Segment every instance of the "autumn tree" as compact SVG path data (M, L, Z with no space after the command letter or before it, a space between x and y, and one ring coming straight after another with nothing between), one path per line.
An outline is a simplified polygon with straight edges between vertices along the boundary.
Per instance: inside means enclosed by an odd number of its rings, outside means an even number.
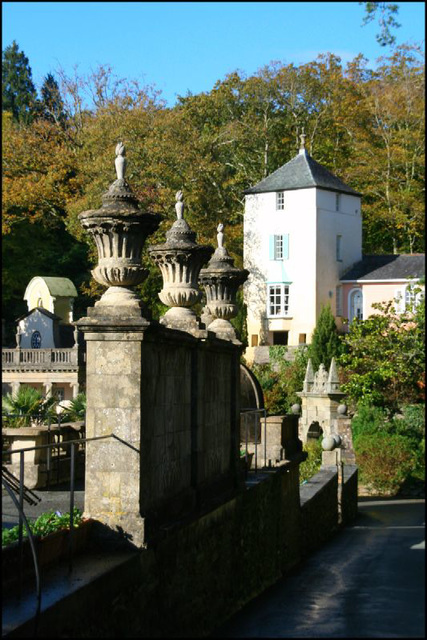
M423 202L425 153L424 84L424 69L417 47L400 46L360 87L360 95L359 118L354 122L355 158L350 176L364 195L364 252L411 252L422 251L424 247L424 206Z

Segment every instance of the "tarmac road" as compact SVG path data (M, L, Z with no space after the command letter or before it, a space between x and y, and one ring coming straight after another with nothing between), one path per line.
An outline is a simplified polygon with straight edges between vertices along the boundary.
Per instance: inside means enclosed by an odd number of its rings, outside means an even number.
M214 633L210 637L247 638L324 638L425 638L425 500L387 500L359 499L359 515L354 524L339 532L330 542L315 553L290 575L284 578L248 605Z

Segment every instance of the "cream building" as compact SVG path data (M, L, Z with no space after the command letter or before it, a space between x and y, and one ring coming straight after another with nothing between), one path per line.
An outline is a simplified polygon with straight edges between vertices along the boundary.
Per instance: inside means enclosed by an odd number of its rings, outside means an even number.
M74 284L67 278L35 276L29 283L24 295L29 311L17 320L16 349L2 349L2 394L16 391L22 383L38 389L47 396L54 395L63 400L70 400L77 395L84 380L84 344L78 345L77 332L73 324L73 302L77 294Z
M248 348L244 354L248 362L253 362L257 346L280 344L294 346L309 342L323 305L330 304L332 311L336 309L341 277L351 267L362 259L362 234L361 195L343 182L318 163L307 153L302 135L302 144L297 156L259 183L245 191L244 240L244 266L251 273L244 287L244 298L247 306Z

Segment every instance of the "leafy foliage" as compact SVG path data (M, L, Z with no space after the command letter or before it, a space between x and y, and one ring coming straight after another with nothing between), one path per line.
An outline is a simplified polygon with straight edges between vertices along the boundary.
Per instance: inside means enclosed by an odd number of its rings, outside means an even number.
M321 439L309 439L303 446L303 451L308 453L308 458L299 465L300 483L302 483L308 480L316 474L320 469L322 461L322 450Z
M70 526L70 513L51 510L42 514L34 521L29 521L29 526L33 535L43 537L60 530L69 530ZM18 540L20 527L16 526L9 529L2 527L2 547L6 546ZM73 527L76 528L80 526L83 521L82 512L78 508L74 508L73 513ZM28 537L28 532L24 526L23 533L23 537Z
M25 385L21 385L16 393L9 393L3 397L2 410L3 425L14 428L30 426L35 423L39 424L44 422L52 413L53 406L56 404L56 399L51 397L46 399L41 392L34 388Z
M308 348L308 354L312 361L313 366L316 371L319 367L322 363L328 371L333 357L337 358L342 353L342 339L338 333L334 317L329 304L323 307L317 321L316 326L313 332L311 342Z
M2 60L2 111L10 111L15 121L24 122L29 122L34 114L34 110L36 105L37 95L35 87L32 80L32 73L28 58L27 58L22 50L21 52L15 40L3 51Z
M390 492L394 494L404 482L416 465L416 454L409 440L402 435L383 433L360 435L355 446L356 458L360 471L360 481L365 484L380 492Z
M425 462L424 458L425 442L425 405L405 405L402 409L401 414L390 417L384 408L371 406L365 402L358 405L357 412L352 420L352 434L357 463L360 469L361 482L380 492L387 492L396 493L403 483L412 477L420 478L425 476Z
M381 313L376 313L362 321L354 320L349 327L349 332L345 338L345 352L340 358L340 363L344 368L345 381L341 388L355 404L363 400L372 405L386 408L390 412L396 412L401 405L423 401L423 382L425 375L424 353L425 349L425 304L419 304L414 311L408 308L404 313L396 313L393 302L372 305Z
M382 46L393 45L396 40L395 36L391 33L391 27L398 28L402 26L395 20L394 16L398 14L398 5L396 4L384 2L359 2L359 4L365 5L365 14L362 25L365 25L374 20L379 11L378 23L379 21L380 31L376 36L377 42Z
M301 402L296 393L302 390L308 360L307 353L307 349L304 347L297 349L293 360L286 360L285 355L288 347L282 346L270 347L270 364L266 365L253 365L252 370L258 379L263 390L265 406L268 415L282 415L290 412L293 404Z
M39 108L41 117L64 128L67 117L64 109L64 105L58 83L52 74L48 73L44 80L41 90L41 99Z
M72 399L69 403L64 409L61 415L61 420L76 421L80 421L85 419L86 413L86 395L83 393L79 393L76 397Z
M84 305L91 304L102 291L90 275L90 265L97 260L93 242L78 223L79 212L100 207L101 197L115 177L113 150L120 139L127 147L129 181L143 208L163 215L159 230L150 238L149 244L161 243L174 217L174 195L179 188L185 192L186 217L200 244L212 244L219 220L227 225L226 244L238 268L242 266L244 190L295 156L302 127L307 135L307 149L317 160L364 195L363 216L364 252L421 252L424 246L424 67L418 46L401 45L373 71L368 68L362 55L344 66L338 56L329 53L301 66L271 63L250 76L236 70L217 82L210 92L180 97L176 106L168 109L154 88L116 77L111 68L103 64L88 76L68 75L61 69L46 76L37 108L32 108L32 121L17 120L7 102L3 109L3 234L16 246L21 243L35 274L43 260L34 255L33 240L42 228L53 235L45 238L52 256L48 275L63 275L59 255L52 247L76 243L77 259L67 261L81 296L85 295ZM27 281L8 267L3 290L13 306L5 305L6 321L12 323ZM157 318L163 310L158 300L158 270L143 251L150 274L139 290ZM243 329L244 309L236 322ZM31 86L25 92L33 96Z

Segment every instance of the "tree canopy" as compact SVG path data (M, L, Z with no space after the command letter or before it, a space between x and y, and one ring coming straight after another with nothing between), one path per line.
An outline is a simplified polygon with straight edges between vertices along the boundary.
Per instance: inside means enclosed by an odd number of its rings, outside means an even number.
M209 92L179 97L175 107L167 107L156 88L116 76L111 68L103 64L88 76L68 75L60 69L46 76L37 101L28 60L15 43L3 51L3 142L3 233L9 245L22 245L22 253L35 271L41 268L38 245L30 232L43 229L46 242L58 242L57 234L65 234L79 255L86 246L86 256L75 268L80 293L94 298L101 290L91 277L89 265L97 260L93 244L78 222L77 215L86 209L99 208L102 195L114 179L114 148L119 140L126 144L128 161L127 177L143 208L163 214L163 222L149 243L161 242L174 217L174 194L181 188L185 195L187 218L201 244L214 243L218 221L227 225L227 247L237 266L242 266L244 191L291 159L297 153L300 133L304 127L309 154L363 195L363 253L420 252L424 251L424 63L418 46L397 45L374 71L360 54L345 66L337 55L327 54L301 66L273 62L249 76L237 70L217 82ZM6 299L16 302L4 310L10 322L27 283L27 269L18 270L10 264L3 275ZM158 284L158 273L144 252L143 259L150 270L149 278L140 291L149 300ZM54 259L49 262L51 275L59 275L66 262Z
M13 118L17 121L28 122L33 114L36 103L37 93L32 80L32 73L28 58L25 56L24 52L20 51L17 43L14 40L11 45L4 50L2 56L2 111L11 111Z

